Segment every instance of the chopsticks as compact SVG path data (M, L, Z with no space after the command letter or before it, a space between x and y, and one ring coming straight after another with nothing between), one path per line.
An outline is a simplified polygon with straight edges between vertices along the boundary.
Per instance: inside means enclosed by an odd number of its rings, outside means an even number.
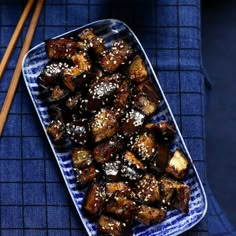
M24 24L31 9L34 2L34 0L28 0L28 1L20 18L18 22L14 32L11 38L7 48L1 62L0 67L0 80L1 80L6 67L9 59L12 53L16 43L22 30Z
M21 74L22 61L25 54L26 54L30 47L34 34L37 24L41 11L44 1L45 0L38 0L37 4L30 23L22 48L13 75L7 94L4 101L0 115L0 137L2 134L2 132L9 112L15 93Z

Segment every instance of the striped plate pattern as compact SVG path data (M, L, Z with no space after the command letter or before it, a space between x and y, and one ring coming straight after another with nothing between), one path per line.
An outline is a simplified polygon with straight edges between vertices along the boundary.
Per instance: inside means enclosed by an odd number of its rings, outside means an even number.
M133 234L139 236L149 235L147 236L158 235L177 235L189 229L198 223L205 215L207 208L207 202L205 192L191 158L166 99L150 62L138 39L129 27L121 21L113 19L106 19L91 23L82 27L58 36L55 38L64 37L68 37L75 36L85 28L90 27L94 29L97 35L103 37L107 46L111 46L113 40L123 39L131 45L135 51L142 55L145 60L146 65L149 71L149 76L161 93L163 99L157 112L152 118L152 122L159 122L165 120L169 120L175 123L177 134L176 138L172 148L174 150L178 147L182 149L189 158L191 164L187 175L183 181L190 186L191 190L190 209L188 214L183 214L179 211L175 210L168 212L166 219L162 223L149 226L145 226L141 224L133 227ZM41 43L33 48L25 55L22 66L23 75L26 85L34 106L44 130L46 136L54 154L57 162L75 206L89 235L97 235L96 225L89 222L89 221L83 214L81 207L84 197L84 193L79 191L76 186L76 182L72 166L70 151L70 142L60 147L53 144L47 134L46 127L49 123L48 110L46 105L39 95L39 88L36 81L38 76L48 61L45 49L45 44Z

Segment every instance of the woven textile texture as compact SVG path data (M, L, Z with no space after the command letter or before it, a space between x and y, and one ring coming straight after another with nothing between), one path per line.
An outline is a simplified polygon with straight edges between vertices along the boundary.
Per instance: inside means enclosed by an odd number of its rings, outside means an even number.
M200 2L196 0L168 0L138 1L132 0L128 1L122 0L118 1L100 0L46 0L33 41L32 46L36 45L44 40L68 31L95 20L107 18L116 18L122 20L131 27L142 43L153 65L184 138L204 185L206 185L204 150L204 76L202 72L200 46ZM58 236L87 235L75 210L51 150L47 142L25 87L23 80L21 80L10 111L3 135L0 139L0 235L4 236L39 235L53 235ZM0 5L0 56L2 57L13 31L25 5L26 1L1 0ZM0 105L2 105L22 44L29 22L29 18L20 37L2 81L0 83ZM208 227L207 216L202 221L185 235L208 235Z

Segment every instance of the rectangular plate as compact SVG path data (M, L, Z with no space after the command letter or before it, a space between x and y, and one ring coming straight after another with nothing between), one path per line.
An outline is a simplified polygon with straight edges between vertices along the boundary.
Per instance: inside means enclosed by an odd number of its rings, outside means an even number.
M168 211L166 219L162 223L149 226L145 226L141 224L133 227L133 231L134 235L144 236L145 235L177 235L189 229L198 223L205 215L207 208L207 202L205 192L194 165L177 125L164 94L149 60L144 50L136 36L128 26L119 20L111 19L107 19L94 22L56 37L54 38L69 37L79 34L84 28L92 27L97 35L105 39L106 46L111 46L113 40L123 39L131 45L132 45L133 49L142 56L148 69L150 78L161 92L163 99L159 108L155 115L152 118L153 122L168 121L172 121L175 125L177 133L172 149L175 150L178 146L187 155L190 161L190 167L184 181L187 184L191 187L191 197L189 205L189 214L183 214L178 210ZM84 193L79 191L76 186L76 181L72 165L70 153L70 145L65 144L65 147L59 147L52 143L46 131L46 128L50 121L48 115L48 109L45 103L40 99L39 92L39 88L37 82L37 78L48 61L47 55L45 49L45 43L41 43L33 48L25 55L22 66L25 83L47 138L52 149L67 187L76 208L89 235L96 235L96 225L89 222L89 221L84 215L81 209L84 196Z

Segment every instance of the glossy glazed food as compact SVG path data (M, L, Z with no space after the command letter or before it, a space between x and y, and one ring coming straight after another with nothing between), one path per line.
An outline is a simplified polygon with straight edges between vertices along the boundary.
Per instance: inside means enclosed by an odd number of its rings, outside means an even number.
M135 52L129 44L122 40L115 41L110 48L106 48L103 39L96 36L92 29L86 29L75 38L65 39L51 39L46 42L47 53L50 60L38 78L38 82L42 89L42 94L48 104L48 107L57 112L52 112L51 121L47 128L48 133L54 142L64 142L69 140L72 144L71 155L79 190L86 192L83 208L89 218L98 222L99 233L111 235L122 235L131 233L133 223L140 222L147 225L164 221L167 210L178 209L187 214L190 195L190 187L182 182L188 170L189 160L181 149L171 150L171 145L175 137L176 132L173 124L167 121L156 124L151 122L152 115L157 113L159 105L162 99L159 91L149 79L147 70L142 57Z

